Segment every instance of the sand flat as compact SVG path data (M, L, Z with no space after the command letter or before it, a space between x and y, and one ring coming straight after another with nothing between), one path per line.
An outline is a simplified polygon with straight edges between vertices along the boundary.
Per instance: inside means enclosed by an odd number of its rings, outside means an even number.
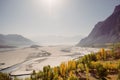
M31 70L36 70L38 71L43 69L43 66L49 65L53 67L53 66L57 66L60 65L61 62L65 62L69 60L74 59L76 57L78 57L86 54L87 52L87 54L91 52L95 52L99 50L100 49L90 48L84 48L69 46L47 46L45 47L41 47L37 49L33 48L24 48L23 50L23 48L12 51L4 52L5 53L0 53L0 61L1 63L5 63L5 65L0 66L0 68L5 68L19 63L22 63L18 66L18 67L11 71L9 72L13 75L28 74L29 74L33 71ZM42 57L40 56L34 56L34 54L37 55L39 54L35 54L41 52L41 51L45 51L51 54L52 55ZM28 58L32 53L32 57L33 56L35 57L29 59ZM66 50L65 49L69 50L68 49L71 51L66 52ZM65 51L61 51L64 49ZM20 62L25 62L23 63ZM76 54L78 55L75 55ZM71 55L73 56L70 56Z

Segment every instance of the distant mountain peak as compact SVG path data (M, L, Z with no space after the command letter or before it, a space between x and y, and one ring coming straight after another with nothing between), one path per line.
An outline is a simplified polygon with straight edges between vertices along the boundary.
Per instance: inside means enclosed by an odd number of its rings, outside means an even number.
M0 34L0 45L14 46L22 46L34 44L34 42L29 39L22 36L23 35L14 34L10 34L6 35Z

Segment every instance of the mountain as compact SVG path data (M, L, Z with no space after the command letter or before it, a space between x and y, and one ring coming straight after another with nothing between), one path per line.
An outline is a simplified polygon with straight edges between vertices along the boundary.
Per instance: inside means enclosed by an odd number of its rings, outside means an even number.
M34 42L20 35L14 34L10 34L6 35L0 34L0 46L22 46L34 44Z
M105 20L97 23L90 34L85 38L80 41L77 45L78 46L88 47L91 46L102 44L113 43L120 42L120 5L119 5L117 6L116 6L113 13L111 14L113 15L111 15Z

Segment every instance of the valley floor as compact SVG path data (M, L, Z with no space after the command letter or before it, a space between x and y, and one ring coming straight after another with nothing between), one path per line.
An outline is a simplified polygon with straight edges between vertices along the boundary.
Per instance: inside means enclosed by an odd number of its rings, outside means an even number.
M18 48L13 50L5 51L0 51L0 70L1 68L0 72L6 72L11 74L12 75L18 75L31 74L33 70L34 70L38 71L43 69L43 66L49 65L53 67L53 66L57 66L60 65L61 62L64 62L70 60L75 59L86 54L86 53L88 54L92 52L96 52L100 49L94 48L85 48L70 46L45 46L47 47L32 48L28 47L24 48Z

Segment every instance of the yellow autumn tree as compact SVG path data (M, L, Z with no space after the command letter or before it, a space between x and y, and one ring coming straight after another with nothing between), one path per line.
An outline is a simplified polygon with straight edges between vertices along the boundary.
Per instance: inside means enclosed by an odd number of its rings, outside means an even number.
M57 67L55 67L53 68L54 74L58 74L58 72L59 72Z
M102 47L100 51L102 59L105 60L106 60L106 53L104 47L103 49Z
M62 64L61 62L60 69L60 74L63 76L67 75L66 74L67 69L67 65L64 61Z
M75 70L77 65L76 66L76 61L72 60L70 61L68 61L68 70L70 71L71 70Z

